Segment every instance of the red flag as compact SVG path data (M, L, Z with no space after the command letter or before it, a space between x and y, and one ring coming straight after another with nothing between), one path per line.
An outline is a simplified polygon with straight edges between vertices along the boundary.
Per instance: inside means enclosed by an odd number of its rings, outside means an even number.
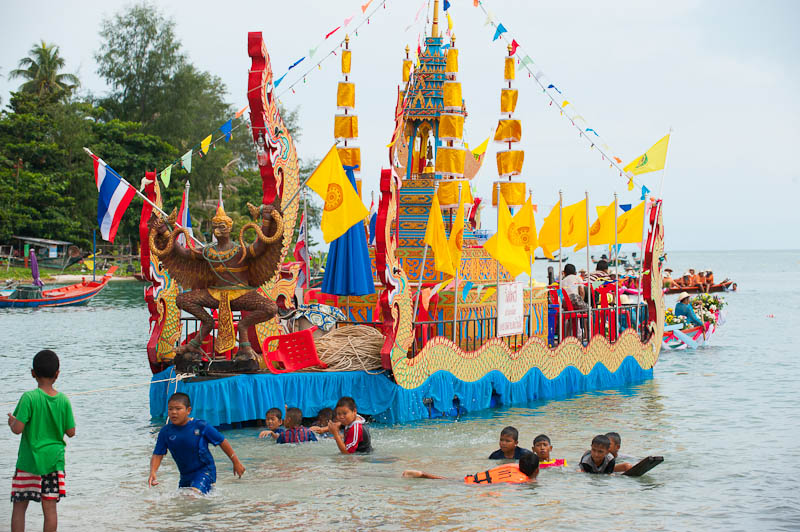
M517 48L519 47L519 43L514 39L512 39L511 48L511 55L513 56L516 52Z
M341 26L337 26L334 30L330 31L325 37L325 39L329 38L329 37L341 28Z

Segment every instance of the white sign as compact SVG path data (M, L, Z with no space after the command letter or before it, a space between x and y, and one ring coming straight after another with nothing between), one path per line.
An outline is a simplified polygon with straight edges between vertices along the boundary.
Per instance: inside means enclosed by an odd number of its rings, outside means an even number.
M56 246L53 246L48 248L48 257L51 258L57 258L58 255Z
M498 304L497 337L503 337L524 333L524 288L522 283L508 283L499 285L498 294Z

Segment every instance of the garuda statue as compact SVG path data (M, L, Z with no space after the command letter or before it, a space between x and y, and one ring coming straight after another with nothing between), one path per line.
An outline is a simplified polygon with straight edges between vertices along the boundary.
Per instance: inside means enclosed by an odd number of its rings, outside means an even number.
M260 209L248 203L250 214L257 221L262 216L261 225L251 222L241 227L238 243L231 240L233 221L220 205L212 219L213 233L217 241L198 248L187 247L175 241L178 234L184 234L187 243L191 240L186 229L178 227L169 232L163 218L154 213L149 222L149 243L152 253L159 258L171 277L185 289L176 298L176 306L199 319L202 325L194 339L176 349L176 364L199 362L204 354L200 343L214 328L215 320L206 309L218 309L218 331L215 347L216 352L223 352L233 348L236 344L232 311L245 311L238 323L239 347L235 360L240 361L257 360L255 352L248 341L248 330L252 325L269 320L277 314L277 305L259 292L257 288L273 277L279 267L284 235L284 223L279 208L280 200L279 196L272 205L262 205ZM249 229L254 229L257 237L253 243L246 245L243 234ZM168 221L174 223L176 215L174 210Z

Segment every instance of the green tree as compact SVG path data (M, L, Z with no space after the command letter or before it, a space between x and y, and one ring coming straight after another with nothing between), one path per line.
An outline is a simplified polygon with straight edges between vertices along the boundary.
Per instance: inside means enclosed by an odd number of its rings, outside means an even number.
M74 89L78 87L80 83L78 78L73 74L61 72L65 66L65 60L60 55L59 47L53 44L48 44L43 40L38 44L34 45L29 52L28 56L20 60L17 68L9 73L9 78L21 78L25 80L20 87L20 91L41 96L50 95L56 95L62 99L68 98Z

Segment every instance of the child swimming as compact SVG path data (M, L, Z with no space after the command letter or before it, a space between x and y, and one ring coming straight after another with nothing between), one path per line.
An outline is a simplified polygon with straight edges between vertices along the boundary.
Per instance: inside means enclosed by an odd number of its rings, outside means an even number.
M615 462L613 455L610 452L610 441L608 437L604 435L596 435L591 442L591 449L585 452L580 461L580 467L583 472L594 474L610 474L614 472Z
M616 462L619 458L619 450L621 446L621 436L616 432L609 432L604 435L610 439L610 447L609 451L613 456ZM623 463L616 463L614 470L616 472L625 472L632 468L634 465L623 461Z
M372 452L371 440L369 432L367 428L363 426L365 422L364 418L358 414L356 404L353 398L344 396L338 400L335 411L336 421L329 422L328 429L333 436L339 449L342 454L364 453L368 453ZM344 439L340 433L340 430L344 430Z
M329 408L324 408L319 411L316 419L310 428L310 430L316 434L326 438L333 437L328 431L328 423L333 419L334 413L333 409Z
M531 452L518 446L518 430L512 426L508 426L501 430L499 441L499 449L491 453L489 457L490 460L513 459L518 460L521 456Z
M277 438L276 443L280 444L287 443L299 443L312 441L317 442L315 434L309 428L302 426L302 411L298 408L287 408L285 420L285 429Z
M532 451L539 457L539 468L542 469L552 467L563 467L568 465L565 459L551 459L550 454L553 448L549 437L544 434L539 434L533 441Z
M531 482L535 482L539 472L539 459L537 455L529 452L522 455L517 464L509 464L503 465L481 472L470 475L466 475L463 480L465 484L469 484L488 485L502 483L512 483L517 484ZM402 473L402 477L409 478L446 479L447 477L437 475L416 470L407 470Z
M281 433L285 430L281 425L283 424L282 413L280 409L273 407L266 412L265 418L265 422L267 429L259 433L259 438L273 437L273 439L277 439Z
M209 443L220 447L232 462L234 473L240 477L244 474L245 468L238 458L229 442L215 428L204 421L190 418L192 408L189 396L185 393L177 392L168 399L168 411L169 423L160 430L152 457L148 485L153 486L158 484L156 475L164 456L169 450L180 472L179 488L191 488L202 494L208 493L216 481L216 471L214 459L208 448Z

